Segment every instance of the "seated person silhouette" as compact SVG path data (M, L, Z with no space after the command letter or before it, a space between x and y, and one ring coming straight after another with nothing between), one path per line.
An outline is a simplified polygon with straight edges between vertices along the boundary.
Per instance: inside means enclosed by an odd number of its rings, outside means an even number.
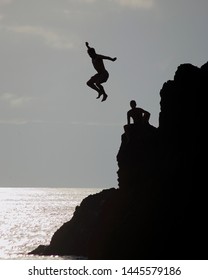
M130 101L130 105L131 109L127 112L127 125L124 126L125 133L129 142L130 139L132 134L133 134L139 129L140 129L149 123L150 113L141 108L136 107L136 105L137 105L135 100L131 100L133 101ZM133 121L133 123L131 123L131 118Z
M97 98L99 98L103 95L102 101L104 101L107 99L107 95L105 91L103 86L101 84L106 82L108 80L109 76L109 74L105 68L103 61L104 60L109 60L114 61L117 59L116 57L112 58L108 56L104 56L96 53L95 49L90 47L88 42L86 42L87 50L88 48L88 53L92 60L92 63L94 67L97 72L94 76L91 77L89 81L87 81L87 85L99 93Z
M141 108L136 107L136 105L137 105L135 100L131 100L133 101L130 101L130 105L132 109L127 112L127 124L130 125L131 121L131 117L133 120L135 125L136 124L140 125L143 124L148 123L150 117L150 113L146 111Z

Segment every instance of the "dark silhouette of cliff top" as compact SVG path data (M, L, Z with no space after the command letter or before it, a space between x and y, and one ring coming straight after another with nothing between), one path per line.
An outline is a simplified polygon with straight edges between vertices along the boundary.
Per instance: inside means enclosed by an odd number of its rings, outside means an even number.
M208 235L206 223L208 214L207 199L208 195L206 179L205 135L206 131L205 120L205 98L208 91L208 62L200 68L190 64L183 64L179 66L172 80L165 82L160 92L161 100L161 110L159 118L159 127L155 128L149 124L133 130L130 139L124 132L121 138L121 145L117 155L118 167L118 189L109 189L83 199L81 205L77 207L71 220L63 225L53 236L50 244L46 246L41 246L31 253L41 254L75 255L93 259L207 259L208 245L207 237Z

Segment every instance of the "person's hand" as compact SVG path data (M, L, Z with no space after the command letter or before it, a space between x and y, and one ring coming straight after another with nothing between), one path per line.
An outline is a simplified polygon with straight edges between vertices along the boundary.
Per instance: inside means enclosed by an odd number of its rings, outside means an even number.
M115 57L114 56L113 61L116 61L118 59Z

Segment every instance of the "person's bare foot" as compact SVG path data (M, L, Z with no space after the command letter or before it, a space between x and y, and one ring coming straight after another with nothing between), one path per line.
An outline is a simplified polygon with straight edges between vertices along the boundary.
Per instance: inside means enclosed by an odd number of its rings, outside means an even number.
M105 101L107 99L108 95L105 93L104 92L103 97L101 102Z
M98 91L98 95L96 99L99 99L101 96L102 95L104 94L100 91L99 93Z

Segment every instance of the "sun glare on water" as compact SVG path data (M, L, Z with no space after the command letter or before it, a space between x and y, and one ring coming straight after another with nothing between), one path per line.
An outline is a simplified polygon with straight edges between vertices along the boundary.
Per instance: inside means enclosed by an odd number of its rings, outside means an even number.
M73 214L75 207L80 204L81 200L90 194L99 191L96 189L74 189L60 188L55 189L51 188L0 188L0 259L17 259L30 258L27 254L41 244L47 245L55 231L65 222L70 220Z

